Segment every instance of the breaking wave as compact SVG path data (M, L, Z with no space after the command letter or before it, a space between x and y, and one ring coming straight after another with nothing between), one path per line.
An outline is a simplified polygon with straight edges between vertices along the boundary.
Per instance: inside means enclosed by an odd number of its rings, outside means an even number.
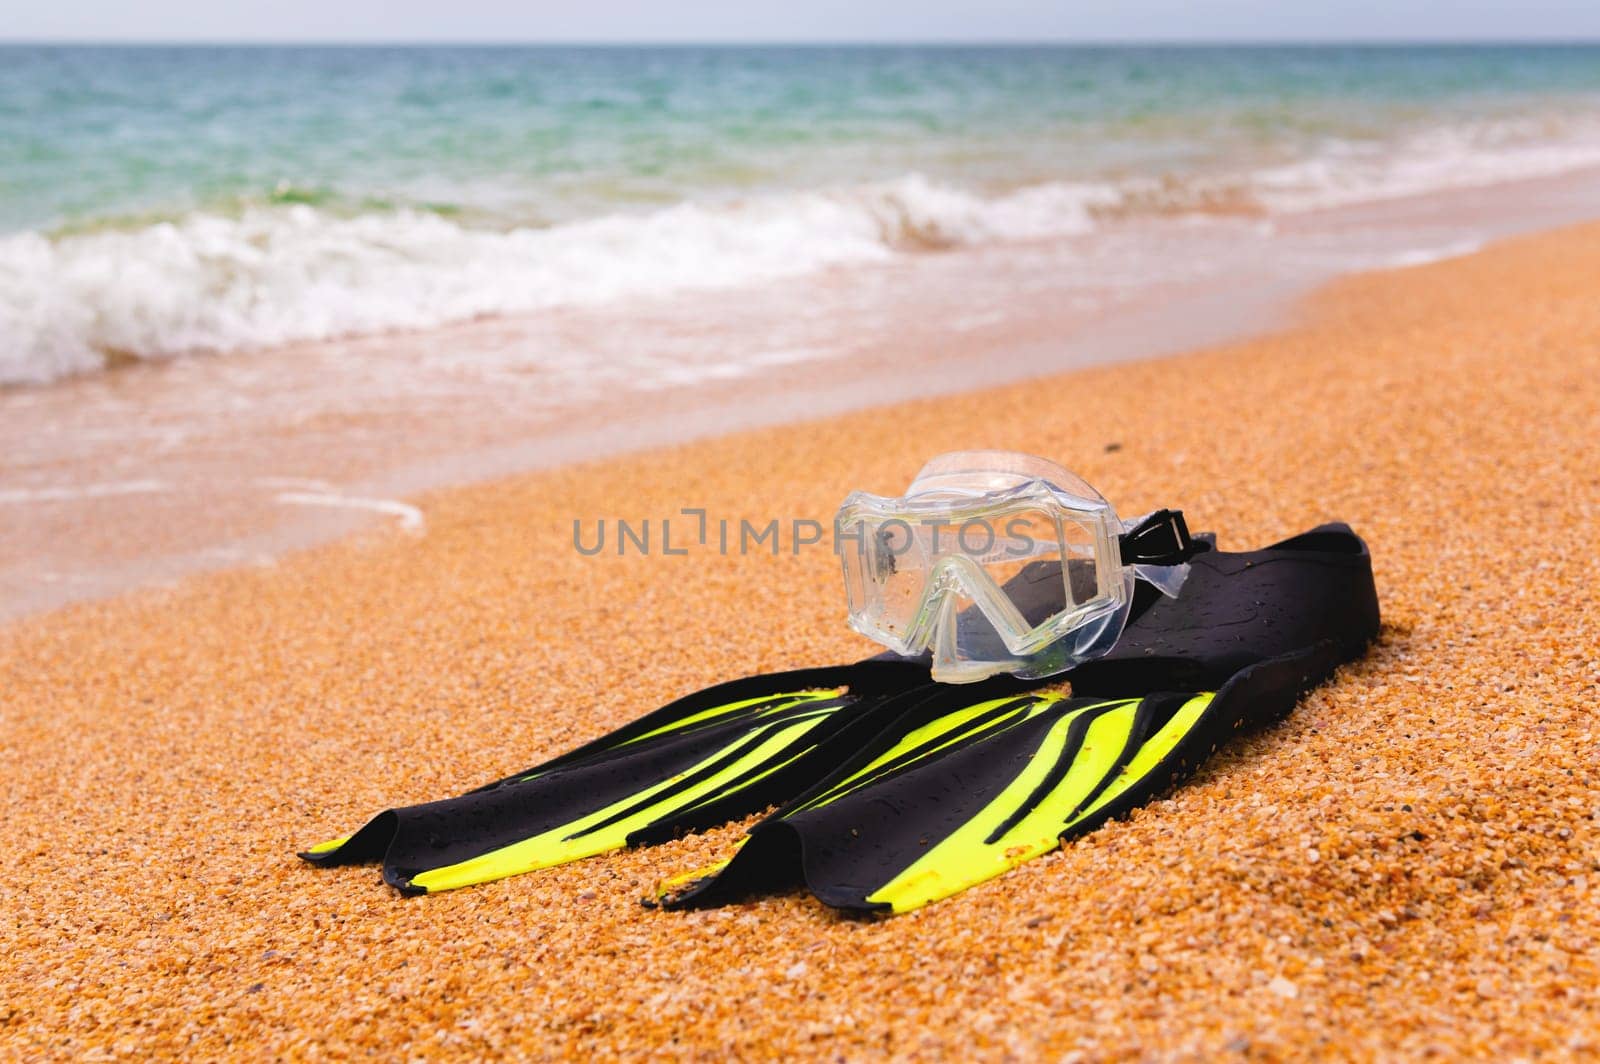
M435 214L405 209L347 217L306 205L254 206L233 217L202 212L161 224L54 236L30 232L0 238L0 382L45 381L122 362L431 326L480 317L778 280L835 265L879 261L906 250L1081 232L1091 224L1090 208L1108 193L1090 186L1046 185L988 199L913 176L889 183L712 204L685 203L644 215L613 215L545 228L479 229Z
M916 175L885 182L715 202L687 202L648 213L614 214L546 227L480 228L434 212L400 208L352 214L305 202L257 205L232 213L196 212L168 222L55 233L31 231L0 236L0 383L42 382L129 362L443 325L468 319L760 283L932 249L1073 235L1127 214L1285 213L1600 166L1600 135L1556 141L1529 139L1519 131L1483 126L1437 129L1396 145L1332 141L1302 160L1261 165L1242 172L1161 179L1133 176L1114 182L1046 182L988 196Z

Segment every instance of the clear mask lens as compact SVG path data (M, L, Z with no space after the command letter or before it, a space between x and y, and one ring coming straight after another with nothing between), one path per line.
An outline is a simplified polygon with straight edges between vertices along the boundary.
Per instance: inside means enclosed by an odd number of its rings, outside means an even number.
M1132 595L1133 570L1121 564L1117 541L1123 526L1107 501L1078 477L1042 459L1003 452L960 452L930 461L904 496L889 498L857 492L846 499L837 516L838 541L845 575L852 628L904 655L931 652L935 678L960 683L1006 671L1025 676L1047 676L1108 650L1120 633Z

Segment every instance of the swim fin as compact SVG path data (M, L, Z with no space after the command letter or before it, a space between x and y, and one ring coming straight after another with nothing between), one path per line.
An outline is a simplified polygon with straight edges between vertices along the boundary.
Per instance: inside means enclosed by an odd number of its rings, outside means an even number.
M820 759L867 742L882 709L890 719L899 715L898 706L933 684L926 664L900 659L873 658L848 666L790 671L735 680L693 693L571 752L455 798L385 811L353 834L315 846L299 856L318 865L332 865L382 860L384 881L406 893L427 893L485 882L629 846L654 843L739 818L790 799L834 767Z
M1331 524L1257 552L1208 551L1194 557L1181 596L1149 600L1111 653L1068 673L1073 693L1022 693L974 705L945 691L925 695L857 748L830 741L839 769L752 829L732 858L665 882L654 899L670 909L716 905L762 891L804 885L821 901L844 910L904 912L999 875L1143 803L1189 775L1239 727L1270 723L1289 712L1302 694L1362 652L1379 630L1378 606L1367 548L1347 526Z

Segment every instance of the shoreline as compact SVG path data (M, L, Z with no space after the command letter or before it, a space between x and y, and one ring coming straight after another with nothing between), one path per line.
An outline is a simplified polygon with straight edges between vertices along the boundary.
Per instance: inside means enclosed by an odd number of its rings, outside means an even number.
M533 319L495 319L421 334L384 336L134 367L46 387L0 393L0 437L11 466L0 505L0 622L146 586L167 586L195 572L274 565L284 554L373 528L419 493L771 425L794 424L876 405L955 394L1097 365L1163 357L1289 326L1306 296L1342 276L1352 253L1374 268L1409 266L1575 217L1600 217L1600 184L1587 173L1325 211L1279 221L1268 235L1229 227L1134 227L1084 238L917 256L867 272L849 271L743 293L716 293L600 311L564 311ZM642 391L600 378L587 397L548 403L551 357L604 366L609 354L662 343L705 360L691 380ZM1219 255L1222 265L1210 278L1144 284L1075 306L1077 279L1164 243L1168 256ZM584 370L561 371L582 385Z
M12 933L4 1044L27 1056L383 1054L444 1056L642 1054L665 1043L699 1056L1278 1057L1494 1058L1579 1056L1596 1048L1600 775L1595 765L1600 609L1584 577L1600 500L1599 222L1420 267L1341 278L1305 303L1288 329L1180 356L1080 369L1045 389L1030 381L678 444L425 495L426 535L366 535L284 557L275 568L228 571L0 626L0 704L12 873L0 909ZM430 898L397 898L370 866L313 870L291 854L396 803L450 796L572 746L701 685L758 671L852 660L874 649L846 629L831 555L581 558L569 545L573 516L672 513L687 503L732 516L827 516L846 487L896 491L930 453L955 445L1024 448L1064 461L1126 512L1176 505L1229 548L1257 546L1331 518L1349 521L1372 546L1385 624L1379 644L1271 729L1238 737L1183 788L1049 856L925 910L883 921L841 920L802 894L688 915L643 910L638 901L659 879L726 855L742 824Z

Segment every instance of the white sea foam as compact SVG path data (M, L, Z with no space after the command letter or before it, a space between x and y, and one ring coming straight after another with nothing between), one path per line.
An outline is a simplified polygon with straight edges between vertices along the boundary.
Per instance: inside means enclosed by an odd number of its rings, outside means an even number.
M1436 127L1392 143L1332 140L1303 161L1258 170L1249 176L1254 198L1269 210L1286 213L1388 200L1448 190L1489 186L1509 181L1561 175L1600 164L1600 126L1568 129L1559 140L1541 140L1526 121L1501 121Z
M1380 261L1377 267L1387 269L1403 269L1426 265L1472 254L1482 249L1484 241L1474 238L1454 242L1442 246L1418 248L1396 253Z
M0 505L45 502L57 502L107 498L120 496L163 493L170 490L170 485L162 481L150 480L98 483L0 490Z
M254 208L235 218L198 214L170 224L56 236L26 233L0 238L0 383L49 380L127 358L156 359L191 352L222 352L289 342L431 326L478 317L776 280L835 265L885 260L903 249L1065 234L1090 226L1090 207L1111 192L1095 186L1048 185L987 199L913 175L893 182L713 204L686 203L644 215L613 215L549 228L496 231L468 228L436 215L408 210L343 218L306 206Z
M234 216L199 213L165 224L54 235L29 232L0 237L0 383L41 382L123 361L264 347L296 341L425 328L474 318L775 281L837 266L875 263L918 250L1086 233L1101 217L1150 211L1162 215L1253 208L1272 215L1600 167L1600 130L1566 124L1557 140L1511 122L1436 128L1392 143L1330 141L1298 162L1166 182L1136 175L1116 184L1048 182L989 196L914 175L892 181L717 202L687 202L649 213L616 214L544 228L483 229L425 212L399 210L344 216L305 205L256 207Z
M425 516L418 507L398 500L338 495L329 493L282 492L276 495L276 501L280 504L342 509L359 509L396 517L402 530L416 534L421 533L425 527Z

